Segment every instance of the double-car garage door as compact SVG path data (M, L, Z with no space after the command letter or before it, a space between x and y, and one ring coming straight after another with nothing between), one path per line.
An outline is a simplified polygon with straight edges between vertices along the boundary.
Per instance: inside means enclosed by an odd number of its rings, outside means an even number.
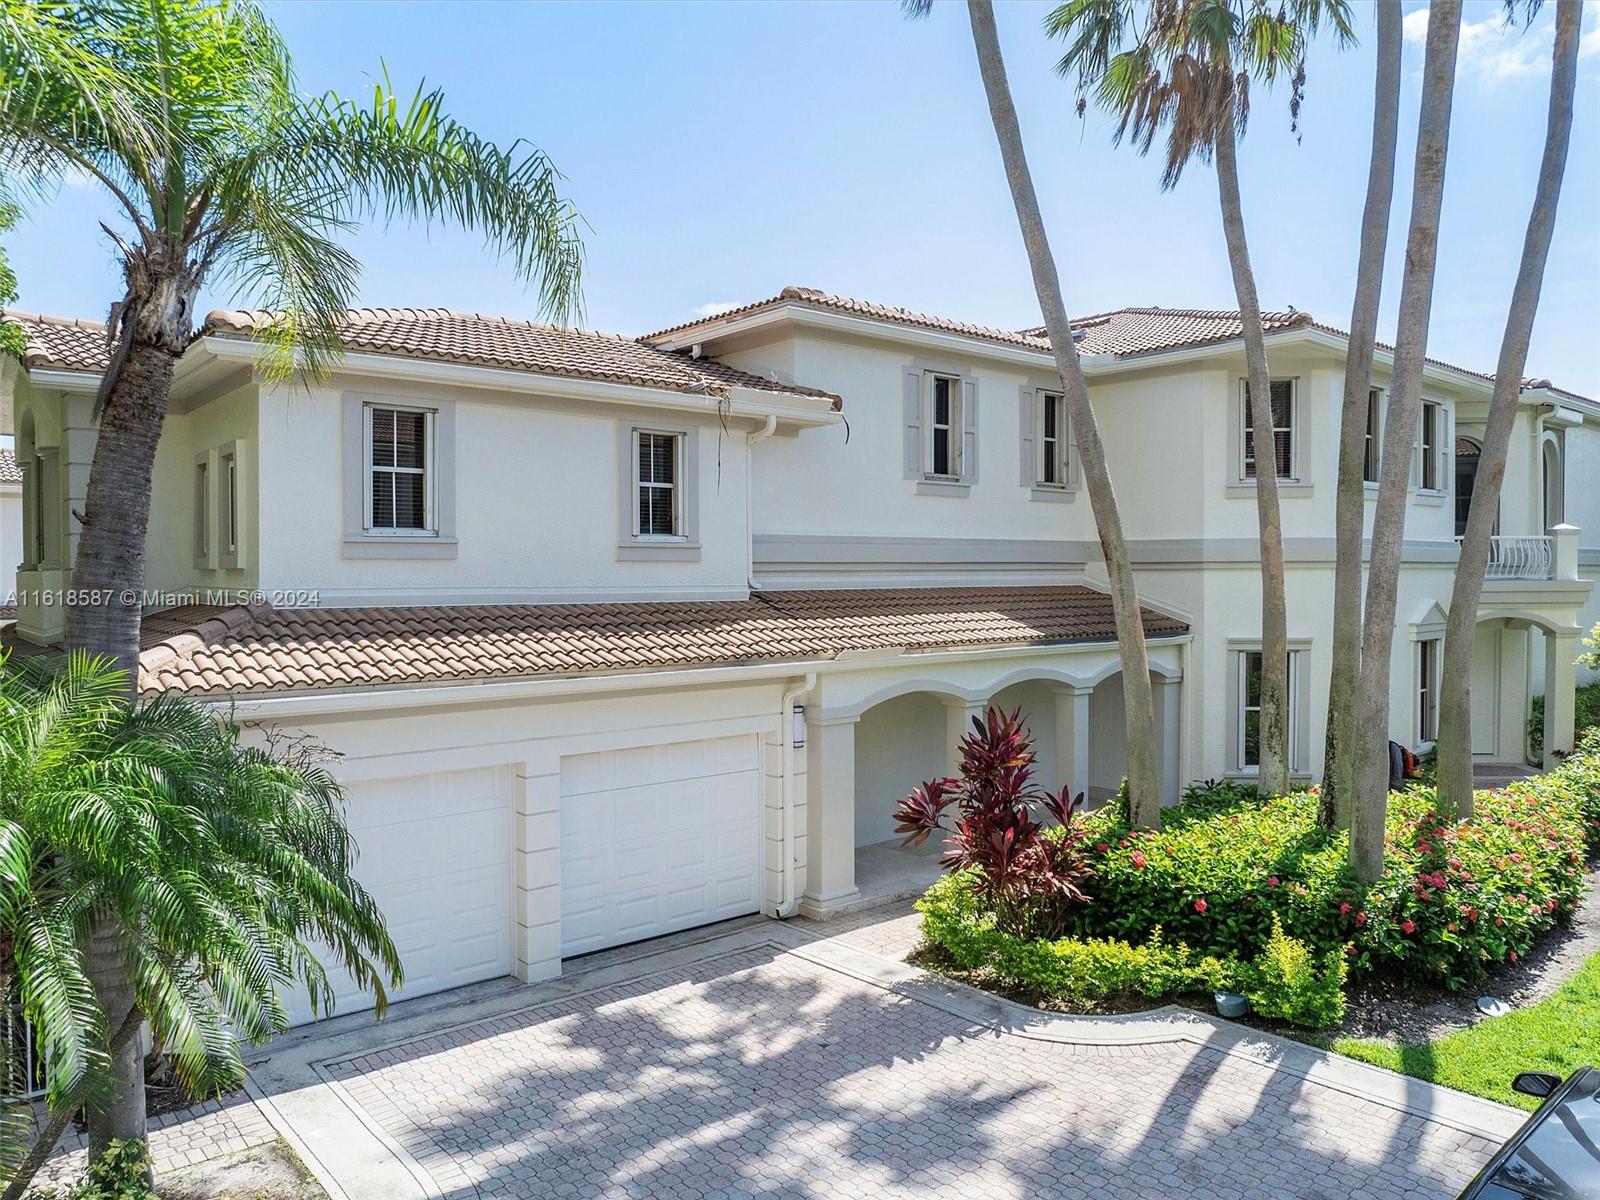
M568 957L757 911L760 903L760 795L756 737L745 735L570 756L561 761L560 837L562 956ZM508 766L413 776L351 785L348 821L361 851L356 874L379 902L407 976L400 998L411 998L513 973L515 917L513 877L512 769ZM371 1000L330 964L340 1014L370 1007ZM310 1020L309 1000L302 993L290 1003L296 1022Z

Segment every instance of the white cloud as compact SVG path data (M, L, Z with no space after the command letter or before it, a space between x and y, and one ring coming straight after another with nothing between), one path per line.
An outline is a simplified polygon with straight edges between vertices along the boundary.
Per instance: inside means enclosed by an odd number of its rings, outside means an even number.
M738 302L709 302L697 306L693 311L695 318L707 318L725 313L741 306Z
M1463 21L1458 52L1458 77L1472 76L1491 84L1509 80L1549 75L1553 24L1544 20L1532 29L1526 29L1518 22L1507 23L1500 5L1495 5L1492 13L1477 21ZM1430 10L1425 6L1406 14L1402 21L1405 41L1420 51L1425 42ZM1592 27L1582 35L1579 46L1580 59L1600 55L1600 24L1593 23L1587 10L1584 15Z

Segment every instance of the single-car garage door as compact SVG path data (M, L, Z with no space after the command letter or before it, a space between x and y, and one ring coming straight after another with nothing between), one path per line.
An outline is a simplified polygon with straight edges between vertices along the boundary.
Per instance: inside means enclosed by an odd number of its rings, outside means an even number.
M347 820L360 852L354 873L378 902L402 960L406 984L390 998L408 999L513 972L511 877L510 769L505 766L358 783L350 786ZM372 996L358 991L348 974L330 964L330 979L336 991L335 1015L372 1007ZM297 1024L311 1019L308 997L302 992L291 999L291 1016Z
M749 735L625 749L565 758L561 767L561 898L563 958L758 911L760 906L760 833L761 799L756 737Z

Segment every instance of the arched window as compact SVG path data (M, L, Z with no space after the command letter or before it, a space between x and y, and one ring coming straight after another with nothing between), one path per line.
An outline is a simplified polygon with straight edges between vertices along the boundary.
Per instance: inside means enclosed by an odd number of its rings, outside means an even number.
M1552 527L1564 521L1564 474L1560 448L1554 438L1547 436L1543 442L1542 453L1542 483L1544 528L1547 532Z
M1465 533L1481 455L1481 444L1471 437L1459 436L1455 442L1455 536L1460 539ZM1498 529L1498 513L1495 527Z

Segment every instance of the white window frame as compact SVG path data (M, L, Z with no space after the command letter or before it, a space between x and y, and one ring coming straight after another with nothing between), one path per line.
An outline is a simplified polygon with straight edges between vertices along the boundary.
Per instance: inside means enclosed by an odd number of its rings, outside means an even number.
M1234 759L1235 774L1253 776L1259 775L1259 764L1246 763L1247 713L1260 711L1259 703L1253 706L1248 704L1249 667L1252 657L1260 657L1264 651L1258 646L1254 648L1242 647L1237 649L1234 684L1236 721ZM1301 657L1305 650L1292 646L1288 651L1289 662L1287 739L1289 750L1289 771L1296 773L1303 771L1299 742L1301 715Z
M1448 491L1444 445L1448 423L1445 406L1439 402L1424 399L1420 405L1417 430L1418 458L1417 491L1424 494L1442 496ZM1432 416L1432 441L1428 436L1429 420ZM1427 483L1430 472L1434 477L1433 484Z
M364 536L378 538L433 538L438 535L437 514L437 409L398 403L367 402L362 404L362 531ZM374 462L373 416L377 410L399 413L415 413L423 415L423 466L419 468L377 467ZM423 480L424 520L422 528L396 528L374 525L373 514L374 476L379 470L393 474L420 474Z
M216 519L218 510L217 493L217 465L215 452L205 451L194 455L193 494L194 520L194 564L199 569L214 569L217 565L218 531Z
M1300 456L1300 427L1298 380L1294 377L1270 379L1269 389L1285 384L1289 387L1288 426L1274 426L1274 441L1272 461L1276 470L1276 435L1280 430L1288 434L1290 474L1276 476L1280 485L1301 483L1302 479ZM1248 383L1247 379L1240 381L1239 396L1240 429L1238 444L1238 482L1250 485L1255 483L1255 475L1251 473L1252 464L1248 452L1253 434L1253 428Z
M1417 640L1416 669L1416 737L1419 748L1432 745L1437 739L1439 697L1443 640L1437 636Z
M1368 409L1365 429L1363 455L1363 485L1376 487L1381 479L1382 461L1381 410L1385 394L1379 389L1370 387L1368 395Z
M684 464L686 436L682 431L634 427L631 438L632 519L632 536L636 541L677 543L686 541L685 526L684 485L685 475ZM639 502L642 491L647 487L655 488L670 487L672 504L672 532L668 534L652 533L641 530L639 518ZM642 449L645 437L669 439L672 449L672 481L668 484L643 480Z
M963 478L962 445L965 429L962 409L963 381L960 376L935 371L926 373L927 384L923 414L925 479L944 482L958 482ZM944 429L946 434L948 472L935 471L935 429ZM947 422L935 425L939 381L945 381L948 401Z
M1071 486L1071 434L1064 394L1041 390L1037 393L1035 443L1035 487L1065 489ZM1056 431L1053 439L1047 439L1046 432L1047 412L1053 403L1056 408ZM1057 478L1047 479L1047 469L1052 465Z

